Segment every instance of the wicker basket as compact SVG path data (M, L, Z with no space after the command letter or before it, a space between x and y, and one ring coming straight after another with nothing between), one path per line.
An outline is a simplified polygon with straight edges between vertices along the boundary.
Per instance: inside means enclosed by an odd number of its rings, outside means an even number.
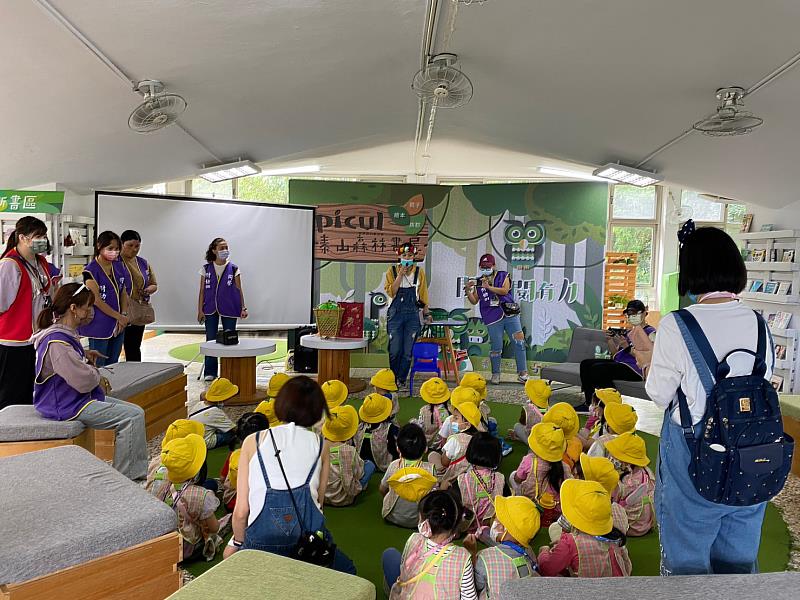
M339 332L341 318L344 311L341 307L334 309L314 309L319 336L323 338L336 337Z

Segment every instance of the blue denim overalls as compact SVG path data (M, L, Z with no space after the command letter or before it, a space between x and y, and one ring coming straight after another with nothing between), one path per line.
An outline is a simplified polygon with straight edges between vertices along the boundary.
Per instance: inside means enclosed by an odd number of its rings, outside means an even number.
M310 489L310 483L319 461L323 445L321 439L317 456L303 485L290 491L272 488L264 465L261 452L260 437L262 432L258 432L256 438L257 456L266 487L264 505L258 517L246 529L243 549L252 549L275 553L284 556L289 556L300 538L302 529L292 504L291 493L299 511L304 529L310 532L321 531L327 539L332 539L325 525L324 517L314 501ZM351 560L337 548L332 568L338 571L355 574L356 570Z
M389 335L389 357L390 367L394 374L398 385L405 384L411 363L413 346L421 329L421 325L417 303L416 287L399 287L397 292L388 310L387 317L387 331Z

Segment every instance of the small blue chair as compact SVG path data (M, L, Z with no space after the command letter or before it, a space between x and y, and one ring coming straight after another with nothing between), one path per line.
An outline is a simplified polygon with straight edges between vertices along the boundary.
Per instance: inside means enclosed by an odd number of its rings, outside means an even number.
M409 391L409 395L413 396L414 376L416 372L435 372L440 378L441 374L438 364L439 347L438 344L426 342L418 342L414 344L412 351L412 363L410 375Z

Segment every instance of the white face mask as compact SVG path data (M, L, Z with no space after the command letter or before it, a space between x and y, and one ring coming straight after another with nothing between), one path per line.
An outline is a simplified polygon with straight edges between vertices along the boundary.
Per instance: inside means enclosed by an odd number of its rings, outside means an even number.
M228 259L230 255L230 251L228 250L219 250L217 253L219 258L222 260L226 260Z
M637 326L642 325L644 318L643 314L639 314L629 315L628 318L629 323L633 326Z
M490 537L494 542L500 543L502 538L506 532L502 525L497 521L493 521L490 530Z

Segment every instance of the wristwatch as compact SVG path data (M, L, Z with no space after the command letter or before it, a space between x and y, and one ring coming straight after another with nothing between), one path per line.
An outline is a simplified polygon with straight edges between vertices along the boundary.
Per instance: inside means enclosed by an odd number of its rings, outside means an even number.
M244 542L240 542L236 541L234 537L232 536L227 545L231 547L237 548L237 549L242 547Z

